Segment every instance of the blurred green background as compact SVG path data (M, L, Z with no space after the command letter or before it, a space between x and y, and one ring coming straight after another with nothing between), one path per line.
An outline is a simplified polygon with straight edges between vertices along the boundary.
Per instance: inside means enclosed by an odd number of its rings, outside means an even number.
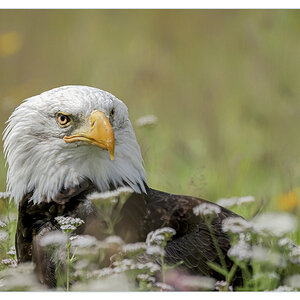
M5 126L5 122L13 110L23 99L55 87L70 84L90 85L111 92L127 104L132 122L144 115L153 114L159 118L156 125L149 127L135 127L137 137L142 149L150 186L170 192L201 196L215 202L220 197L252 195L260 200L269 201L268 208L299 212L300 144L299 134L300 94L300 11L294 10L0 10L0 106L1 132ZM5 189L5 168L2 154L0 161L0 188Z

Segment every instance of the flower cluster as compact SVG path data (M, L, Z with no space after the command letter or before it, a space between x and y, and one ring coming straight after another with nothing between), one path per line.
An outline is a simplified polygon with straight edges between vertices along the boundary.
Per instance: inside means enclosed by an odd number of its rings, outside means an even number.
M0 192L0 199L8 199L10 197L10 193L8 192Z
M250 259L252 256L251 246L246 242L243 240L239 240L236 244L229 249L228 254L230 257L234 257L242 261L246 261Z
M176 231L172 228L168 227L164 227L148 233L146 240L146 243L148 247L153 245L162 246L164 247L169 240L176 234Z
M102 199L113 199L119 197L123 195L129 195L133 193L134 192L132 188L128 187L121 187L117 189L112 191L102 192L104 193L94 192L92 193L87 196L90 201L96 201Z
M124 241L118 236L113 235L111 236L107 236L109 237L105 238L104 242L107 244L115 244L120 246L124 244Z
M13 247L10 247L10 249L7 253L9 256L14 257L15 257L16 253L16 251L15 246L11 246Z
M215 283L216 289L216 290L221 291L233 291L233 287L228 285L228 282L223 280L222 281L218 281Z
M6 258L8 259L3 259L1 260L1 264L5 265L9 267L17 267L17 262L16 260L11 258Z
M291 250L291 252L289 254L289 258L291 262L300 266L300 247L298 246L294 246Z
M70 233L74 231L85 222L79 218L68 217L60 216L59 216L54 219L58 222L59 226L60 224L60 229L67 233Z
M7 239L8 237L8 233L6 231L0 230L0 241L3 241Z
M135 125L138 127L146 127L151 126L157 123L157 117L154 115L147 115L143 116L136 120Z
M243 233L252 227L251 223L240 217L229 217L225 219L224 219L222 223L222 229L224 232L239 233Z
M290 233L295 231L297 227L297 221L295 217L287 213L281 213L269 212L271 213L267 213L259 215L252 220L252 224L255 231L260 234L270 234L274 236L281 237L285 234Z
M127 255L136 255L145 251L146 247L146 244L142 242L140 242L136 243L126 244L121 247L122 252L126 254Z
M6 227L6 223L5 223L0 220L0 228L2 228Z
M198 205L193 208L193 211L196 216L202 215L203 216L212 216L220 213L221 212L221 208L217 205L210 203L205 202Z
M71 243L72 247L77 247L82 248L95 246L97 243L97 239L94 237L87 235L76 235L78 236L71 237Z
M155 284L154 282L154 287L157 287L159 290L164 291L174 291L174 287L171 286L171 285L161 282L156 282Z
M138 273L137 278L139 281L144 281L148 282L155 283L156 279L155 281L155 277L151 276L148 274L147 274L141 273L143 274L139 274Z
M242 197L236 197L226 198L222 198L218 200L217 199L217 204L224 207L229 208L233 207L234 206L239 206L247 203L251 203L255 201L255 198L252 196L244 196Z
M41 238L40 243L41 246L44 247L52 245L65 245L67 241L67 237L65 233L57 230L58 231L53 231L46 234Z

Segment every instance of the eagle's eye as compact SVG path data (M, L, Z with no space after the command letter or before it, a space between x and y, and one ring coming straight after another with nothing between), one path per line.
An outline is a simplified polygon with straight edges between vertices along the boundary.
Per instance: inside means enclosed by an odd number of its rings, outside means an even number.
M115 109L113 107L110 113L110 117L111 119L114 118L115 113Z
M64 127L68 126L71 122L71 118L67 115L63 113L59 112L58 114L57 112L57 120L58 124L62 127Z

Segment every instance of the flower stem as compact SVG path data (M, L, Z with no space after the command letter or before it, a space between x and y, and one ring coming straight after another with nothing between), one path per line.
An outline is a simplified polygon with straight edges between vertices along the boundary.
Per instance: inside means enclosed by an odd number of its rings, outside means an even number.
M67 246L67 267L66 274L67 291L69 291L70 275L70 248L71 244L70 241L68 241Z

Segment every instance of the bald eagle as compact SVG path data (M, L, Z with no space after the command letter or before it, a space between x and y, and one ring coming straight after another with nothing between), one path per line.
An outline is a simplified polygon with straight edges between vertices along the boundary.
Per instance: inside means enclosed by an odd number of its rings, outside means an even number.
M141 152L130 121L126 105L110 93L95 88L84 86L65 86L50 90L39 95L26 99L11 115L4 133L4 151L8 166L7 181L7 190L18 206L18 219L16 237L16 247L18 262L34 261L39 281L51 287L55 286L55 272L51 258L39 243L40 239L48 232L59 230L55 217L60 216L80 217L85 223L79 229L79 233L93 235L99 239L106 238L102 230L103 221L90 204L87 196L93 192L103 192L126 186L134 191L125 204L121 213L122 217L114 231L127 242L145 241L148 232L167 226L176 230L176 235L167 243L165 260L169 265L183 261L182 267L191 273L219 277L209 266L209 262L219 263L220 259L208 228L201 216L196 216L193 212L194 207L207 201L189 196L175 195L151 189L147 183ZM236 217L234 213L220 206L219 211L214 217L211 225L225 261L230 264L227 252L230 247L230 239L222 230L222 221L228 217Z

